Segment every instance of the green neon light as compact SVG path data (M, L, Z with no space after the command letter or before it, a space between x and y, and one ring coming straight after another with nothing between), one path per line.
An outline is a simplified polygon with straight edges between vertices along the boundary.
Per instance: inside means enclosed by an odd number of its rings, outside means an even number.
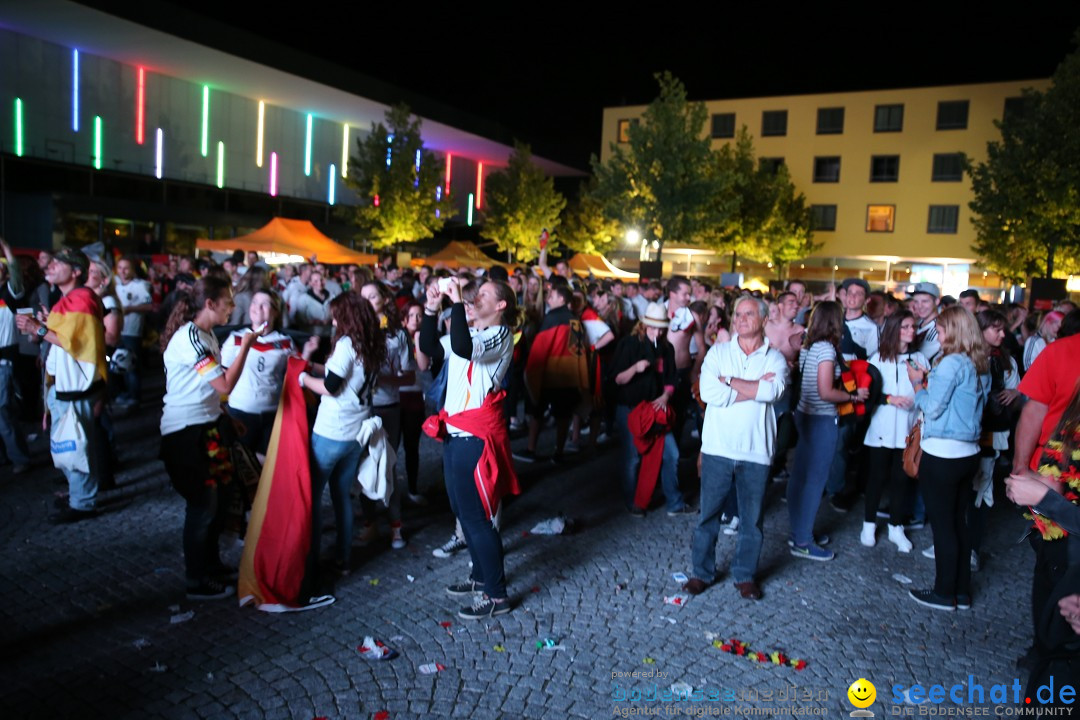
M23 130L23 105L20 98L15 98L15 137L16 155L21 158L24 153Z
M470 228L473 225L474 193L469 193L468 196L467 224Z
M208 151L209 117L209 112L210 90L208 85L203 85L202 119L201 152L203 157L208 157Z
M313 116L309 113L306 120L306 138L305 145L304 168L305 176L311 176L311 170L312 137L313 131Z
M224 188L225 178L225 146L223 141L219 141L217 151L217 188Z
M102 169L102 119L99 115L94 117L94 156L93 161L95 169Z

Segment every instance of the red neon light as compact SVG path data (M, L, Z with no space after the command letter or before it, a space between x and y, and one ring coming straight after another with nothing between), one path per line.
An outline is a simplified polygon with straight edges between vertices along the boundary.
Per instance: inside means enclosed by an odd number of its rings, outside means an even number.
M445 181L445 190L446 194L449 194L451 186L452 162L452 155L449 153L446 154Z
M136 125L135 129L136 135L136 142L140 145L144 143L145 93L145 69L139 66L138 71L137 89L136 108Z
M374 195L374 199L373 203L374 207L379 207L380 205L380 199L378 194Z
M476 209L481 209L481 203L483 184L483 163L479 162L477 166L477 171L476 194L475 203Z

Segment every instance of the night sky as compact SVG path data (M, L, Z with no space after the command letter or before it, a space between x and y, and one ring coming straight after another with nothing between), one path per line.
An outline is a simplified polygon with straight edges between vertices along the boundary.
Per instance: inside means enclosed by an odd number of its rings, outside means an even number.
M647 103L657 94L653 73L668 69L685 82L692 100L890 88L1048 77L1072 47L1072 36L1080 24L1080 3L1011 5L1009 14L988 14L982 6L967 4L968 12L940 3L918 13L892 5L829 16L819 13L784 14L779 5L758 13L731 11L729 2L689 14L658 2L650 12L635 10L620 18L618 4L531 5L473 12L453 2L436 9L413 3L297 3L285 14L256 13L249 4L190 0L182 8L210 19L219 36L247 31L229 51L245 57L265 39L340 65L503 127L499 141L515 137L531 143L535 153L586 170L590 154L598 152L603 106ZM86 0L87 4L196 41L211 41L206 24L173 6L153 0L138 3Z

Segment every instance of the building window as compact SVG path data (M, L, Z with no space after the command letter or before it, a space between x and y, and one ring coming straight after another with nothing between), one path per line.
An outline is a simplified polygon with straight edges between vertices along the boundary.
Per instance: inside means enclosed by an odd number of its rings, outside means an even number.
M844 107L837 108L819 108L817 115L817 134L840 134L843 132L844 120Z
M637 125L640 121L636 119L622 119L618 120L617 131L617 143L624 144L629 142L629 130L632 125Z
M959 206L955 205L931 205L929 209L929 216L927 232L934 233L955 234L957 231L959 210Z
M870 182L897 182L899 174L899 165L900 159L898 155L885 155L883 156L872 156L871 161L871 165Z
M759 159L759 166L763 172L764 171L771 175L774 175L778 173L780 167L784 165L784 157L763 157Z
M835 183L840 181L840 164L841 158L838 156L830 157L816 157L814 160L813 182L820 183Z
M712 115L712 128L711 137L715 139L732 138L735 136L735 113L721 113Z
M963 100L961 101L942 101L938 103L938 109L936 130L966 129L968 122L969 101Z
M1016 120L1020 118L1025 114L1026 108L1026 97L1014 97L1006 98L1004 102L1003 117L1003 122L1007 122Z
M814 231L835 231L836 227L836 221L837 205L811 205L811 226Z
M762 136L785 136L787 132L787 110L781 110L779 111L764 111L762 115Z
M963 165L964 157L963 153L947 153L945 154L934 154L933 158L932 181L937 182L958 182L963 180Z
M895 205L868 205L866 232L893 232L894 227Z
M904 104L889 104L875 106L874 127L874 132L901 132L903 128Z

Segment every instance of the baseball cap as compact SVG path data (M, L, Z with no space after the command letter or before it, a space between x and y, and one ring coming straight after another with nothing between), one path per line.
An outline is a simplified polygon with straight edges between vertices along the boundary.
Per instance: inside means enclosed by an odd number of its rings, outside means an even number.
M78 269L81 273L81 277L85 279L89 268L89 259L82 251L72 248L64 247L53 256L54 260L67 264L74 269Z
M854 285L861 287L866 295L869 295L871 291L869 284L863 278L847 278L842 281L841 288L846 291L849 287Z
M928 294L935 298L940 298L940 292L939 288L936 284L928 282L920 282L908 286L906 291L909 296L921 293Z

